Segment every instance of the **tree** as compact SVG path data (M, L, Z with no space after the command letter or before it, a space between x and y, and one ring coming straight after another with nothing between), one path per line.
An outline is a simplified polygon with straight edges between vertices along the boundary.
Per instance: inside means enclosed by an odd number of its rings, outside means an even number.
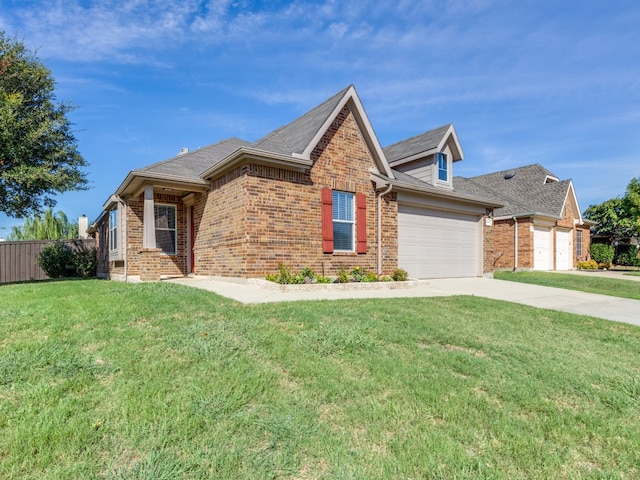
M625 207L627 210L632 227L635 231L635 235L640 235L640 176L631 180L627 187L625 197L624 196Z
M41 61L20 42L6 37L4 32L0 31L0 211L12 217L24 217L41 212L43 207L53 207L55 203L54 195L68 191L87 189L87 180L82 168L88 164L80 154L67 115L73 108L70 104L58 102L54 93L55 82L51 72Z
M49 240L70 239L77 238L78 234L78 224L69 222L68 218L63 211L58 211L55 215L50 207L43 215L35 215L27 219L23 225L19 227L13 227L8 239L9 241L24 240Z
M640 177L631 180L627 187L624 198L617 197L606 201L600 204L591 205L585 210L584 214L585 218L596 222L595 233L598 235L606 236L612 245L615 240L624 239L640 235Z

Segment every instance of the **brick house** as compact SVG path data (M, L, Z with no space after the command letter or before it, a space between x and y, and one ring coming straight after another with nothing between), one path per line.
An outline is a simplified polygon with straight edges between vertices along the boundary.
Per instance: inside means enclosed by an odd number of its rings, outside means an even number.
M495 269L549 270L569 270L575 268L577 262L588 259L590 244L590 228L594 223L582 218L573 185L571 180L560 181L555 175L538 164L468 178L455 177L454 183L457 187L493 196L502 206L494 210L493 225L493 265Z
M234 137L192 152L185 150L173 158L131 171L103 206L103 212L90 228L98 240L99 275L110 279L138 276L147 281L166 276L191 274L233 277L262 277L277 270L279 262L297 269L307 266L324 275L334 275L342 264L348 269L358 266L387 276L400 266L416 278L467 276L480 276L493 270L493 228L489 219L493 209L502 204L492 196L454 184L453 166L463 159L463 152L452 124L449 124L382 149L354 87L349 86L291 123L252 143Z

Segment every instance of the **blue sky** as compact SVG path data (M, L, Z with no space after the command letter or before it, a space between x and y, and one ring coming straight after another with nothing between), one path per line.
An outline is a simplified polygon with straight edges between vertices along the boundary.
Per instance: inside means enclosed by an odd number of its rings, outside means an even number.
M539 162L562 179L573 178L581 209L623 194L628 181L640 174L640 3L635 0L592 1L422 0L294 1L98 0L0 0L0 30L16 36L39 55L56 77L58 99L72 102L77 108L70 115L81 152L89 163L90 190L59 195L57 208L73 218L85 213L93 221L99 214L103 203L131 170L174 156L184 147L195 149L235 135L252 141L289 122L348 85L354 83L382 146L452 122L465 152L465 159L455 165L455 175L472 176ZM0 238L21 221L0 216Z

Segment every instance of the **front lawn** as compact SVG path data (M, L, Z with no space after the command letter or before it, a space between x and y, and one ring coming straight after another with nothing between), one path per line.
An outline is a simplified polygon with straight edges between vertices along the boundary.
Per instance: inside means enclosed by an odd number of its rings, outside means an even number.
M502 479L595 478L638 478L640 434L640 329L629 325L473 297L297 302L245 306L208 292L173 284L126 284L102 281L64 281L0 286L0 479L102 478L107 479L335 479L482 478Z
M586 275L554 273L534 271L526 272L497 271L493 273L495 279L514 281L518 282L580 291L640 300L640 283L633 280L621 280L613 278L606 278L595 275L584 274Z

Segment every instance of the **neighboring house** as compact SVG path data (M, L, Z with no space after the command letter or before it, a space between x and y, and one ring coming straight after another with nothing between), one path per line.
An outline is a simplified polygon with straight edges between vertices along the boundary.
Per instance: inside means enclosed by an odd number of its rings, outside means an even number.
M341 265L349 269L357 266L389 276L397 267L405 268L413 278L480 276L493 270L494 253L491 243L489 215L501 202L480 192L458 187L453 180L454 165L464 157L453 125L448 125L382 149L354 87L350 86L289 124L252 143L234 138L130 172L107 202L91 230L99 241L99 274L113 279L139 275L144 280L154 280L166 275L198 275L236 277L262 277L277 270L279 262L297 269L307 266L324 275L335 275Z
M493 263L495 269L555 270L569 270L575 268L578 261L586 260L589 255L591 222L582 218L571 179L560 181L556 176L538 164L527 166L470 178L455 177L453 185L474 192L481 192L497 199L503 206L494 210L493 225L493 252L495 256Z

